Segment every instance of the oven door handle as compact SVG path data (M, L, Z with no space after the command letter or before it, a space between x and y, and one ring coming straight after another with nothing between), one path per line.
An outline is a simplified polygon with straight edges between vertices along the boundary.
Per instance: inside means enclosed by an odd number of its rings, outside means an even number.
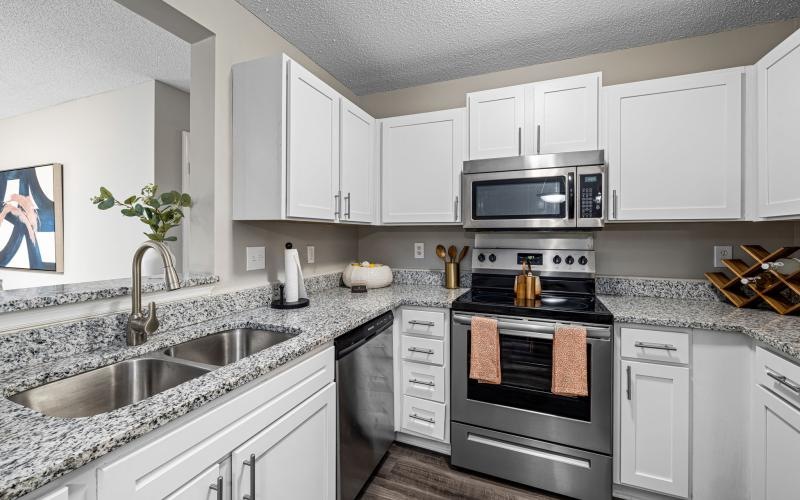
M555 324L543 324L521 323L499 320L497 321L498 331L509 335L530 338L534 338L548 340L552 340L555 332ZM604 327L595 327L580 325L585 327L587 331L587 336L593 339L610 339L610 328ZM453 320L457 323L467 325L471 325L472 316L453 314Z

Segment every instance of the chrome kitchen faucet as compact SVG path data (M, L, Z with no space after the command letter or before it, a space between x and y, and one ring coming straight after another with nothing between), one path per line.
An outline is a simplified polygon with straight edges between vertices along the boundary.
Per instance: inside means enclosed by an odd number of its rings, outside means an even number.
M159 328L159 322L157 318L155 301L149 303L147 312L142 312L141 303L142 284L141 267L143 256L149 248L158 251L162 259L164 267L166 289L170 291L180 288L180 281L174 265L173 257L167 246L163 243L149 240L142 243L134 253L132 267L132 311L128 318L126 333L127 345L132 346L139 345L147 341L149 335L154 333Z

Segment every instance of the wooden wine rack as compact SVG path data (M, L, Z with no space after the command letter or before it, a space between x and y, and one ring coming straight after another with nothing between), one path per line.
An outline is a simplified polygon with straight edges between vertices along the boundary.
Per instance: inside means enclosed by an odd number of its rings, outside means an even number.
M755 264L749 265L740 259L722 259L723 264L735 275L731 278L724 272L709 272L704 275L736 308L752 307L764 302L770 306L781 315L800 312L800 301L787 300L786 291L800 298L800 271L787 276L773 270L766 271L761 268L762 264L789 257L800 249L800 247L783 247L773 252L769 252L761 246L755 245L741 245L741 249L754 260ZM756 283L741 284L742 279L756 276L763 273L769 273L774 281L767 286L761 287Z

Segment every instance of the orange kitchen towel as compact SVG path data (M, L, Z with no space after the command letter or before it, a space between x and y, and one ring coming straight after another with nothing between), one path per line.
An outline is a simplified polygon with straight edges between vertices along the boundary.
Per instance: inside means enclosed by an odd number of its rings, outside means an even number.
M551 393L564 396L588 396L587 352L586 345L587 332L585 327L574 325L556 325L553 343L552 382Z
M497 323L495 319L473 316L471 322L471 349L469 377L481 383L494 384L501 384L500 344Z

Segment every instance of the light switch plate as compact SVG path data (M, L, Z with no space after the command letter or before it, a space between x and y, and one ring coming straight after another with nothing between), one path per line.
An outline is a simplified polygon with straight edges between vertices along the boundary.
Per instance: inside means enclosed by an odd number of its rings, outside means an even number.
M265 247L246 247L246 270L249 271L257 270L261 270L265 269Z
M714 267L720 268L726 267L722 262L723 259L732 259L732 246L714 246Z
M314 264L315 262L315 247L310 245L306 247L307 249L307 263L310 264Z
M424 259L424 243L418 242L414 244L414 258L417 259Z

